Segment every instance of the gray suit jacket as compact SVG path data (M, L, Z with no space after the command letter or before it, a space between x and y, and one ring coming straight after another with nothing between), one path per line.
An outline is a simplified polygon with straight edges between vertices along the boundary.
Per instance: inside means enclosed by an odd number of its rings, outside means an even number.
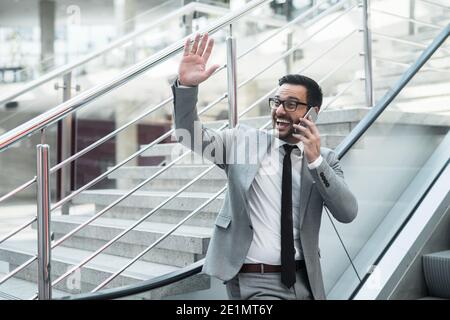
M234 277L239 271L244 262L253 237L253 229L247 208L247 195L251 184L259 168L259 164L268 151L274 136L269 132L238 124L236 128L217 131L206 128L199 122L196 108L198 88L177 88L174 84L172 88L174 96L174 119L177 138L183 144L224 169L227 176L228 186L223 206L217 217L213 234L206 256L203 272L226 282ZM328 148L320 148L324 160L318 168L311 170L307 168L306 157L303 158L301 186L300 197L300 238L310 285L315 299L325 299L318 244L323 205L327 206L334 217L340 222L349 223L356 217L358 208L356 199L344 181L343 172L335 153ZM236 158L245 154L246 161L236 163ZM249 136L251 140L256 136L256 143L248 143ZM254 156L254 161L247 158Z

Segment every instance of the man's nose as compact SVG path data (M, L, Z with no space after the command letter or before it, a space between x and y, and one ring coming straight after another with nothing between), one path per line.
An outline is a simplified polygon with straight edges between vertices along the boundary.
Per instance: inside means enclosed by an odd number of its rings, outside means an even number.
M286 115L286 111L284 110L284 106L281 102L280 104L277 108L276 111L276 115L278 116L282 115Z

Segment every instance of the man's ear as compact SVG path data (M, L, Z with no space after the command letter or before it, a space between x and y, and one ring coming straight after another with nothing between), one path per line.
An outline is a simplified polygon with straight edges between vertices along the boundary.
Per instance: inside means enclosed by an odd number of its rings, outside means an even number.
M320 109L320 107L316 106L314 107L317 113L319 113Z

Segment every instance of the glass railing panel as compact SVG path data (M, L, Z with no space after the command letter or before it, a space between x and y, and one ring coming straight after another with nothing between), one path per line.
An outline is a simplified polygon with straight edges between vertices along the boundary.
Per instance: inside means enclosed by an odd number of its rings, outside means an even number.
M379 101L387 90L398 81L402 74L418 58L425 47L431 43L448 21L450 14L450 8L436 6L424 1L398 1L394 3L389 3L383 0L371 1L371 18L373 65L373 81L375 102ZM429 70L422 70L423 74L422 79L426 82L427 77L433 77L433 68L440 68L444 69L450 67L448 58L449 50L448 44L444 44L442 48L435 54L428 64ZM405 18L415 19L415 21L406 20ZM436 2L442 5L444 2Z
M336 224L337 229L346 247L361 278L370 272L371 268L420 199L436 173L440 170L447 160L443 155L443 150L449 146L442 145L447 142L450 125L450 107L445 102L449 92L433 92L433 88L443 85L446 81L442 73L435 72L433 80L428 78L428 84L424 86L424 77L428 77L428 73L421 71L428 67L428 62L423 67L376 121L344 157L342 163L347 183L356 196L359 206L358 217L350 224ZM338 287L352 289L353 284L341 282ZM410 96L427 90L429 94L422 97ZM432 101L442 100L442 105L434 106ZM346 272L352 272L352 268L349 264Z

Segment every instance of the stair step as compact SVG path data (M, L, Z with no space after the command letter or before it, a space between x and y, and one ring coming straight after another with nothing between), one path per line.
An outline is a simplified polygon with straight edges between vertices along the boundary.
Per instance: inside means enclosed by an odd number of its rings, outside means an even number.
M180 165L176 164L165 171L151 181L145 184L141 189L143 191L157 191L161 190L168 191L177 191L192 180L200 175L212 165ZM121 186L125 185L131 189L132 187L154 175L154 174L165 167L161 166L131 166L129 167L121 167L109 175L108 178L118 180ZM189 192L216 192L227 184L226 173L215 165L213 169L186 190Z
M26 300L31 298L38 291L36 282L27 281L14 278L8 279L8 281L1 285L0 292L0 300ZM60 298L67 295L68 293L64 291L58 290L52 290L52 298ZM3 273L0 273L0 278L2 278L7 274Z
M101 254L85 265L80 272L76 272L71 276L56 285L56 289L73 294L87 292L92 290L109 276L128 263L130 259L107 254ZM132 284L160 276L180 269L173 266L142 261L138 261L125 271L105 287L105 289ZM139 295L140 298L153 299L159 299L164 296L206 289L209 287L210 283L209 277L200 274L189 278L181 282L147 292ZM52 252L52 279L53 281L67 271L76 264L89 256L93 252L85 250L63 247L57 247ZM11 270L22 264L36 254L36 248L35 241L18 241L0 245L0 260L8 262ZM36 272L37 268L36 262L35 262L16 275L15 278L35 282L37 278ZM31 291L31 296L35 293Z
M423 264L423 268L425 280L430 294L432 296L448 299L450 299L450 250L446 250L448 251L443 251L424 255L422 260Z
M125 219L135 219L141 217L149 212L170 196L174 192L148 191L138 191L123 201L105 213L105 217L111 217ZM168 223L177 223L190 213L212 197L216 193L184 192L149 217L149 221ZM124 194L125 190L95 190L82 192L72 201L76 204L95 204L96 212L103 209ZM189 225L207 227L211 227L221 207L224 197L223 193L185 223Z
M121 202L120 205L124 207L138 207L148 209L154 208L173 194L173 192L155 191L136 191L136 192ZM194 210L204 202L214 195L214 193L184 192L165 205L162 209L167 210L180 210L178 211ZM108 205L121 196L128 192L128 190L113 189L109 190L100 189L98 190L93 190L85 191L78 195L73 201L75 203L93 203L101 205ZM219 209L224 197L223 195L219 195L214 201L202 210L209 212L215 212Z
M142 260L181 267L191 264L204 257L208 246L210 237L212 232L211 228L181 225L174 233L164 240L143 257ZM106 218L98 218L72 236L62 244L66 247L95 251L118 234L135 223L135 221L130 220ZM162 223L148 222L144 222L107 249L105 253L132 259L176 225ZM52 225L51 229L55 234L55 240L60 238L86 221L90 217L73 215L75 216L60 216L52 217Z

